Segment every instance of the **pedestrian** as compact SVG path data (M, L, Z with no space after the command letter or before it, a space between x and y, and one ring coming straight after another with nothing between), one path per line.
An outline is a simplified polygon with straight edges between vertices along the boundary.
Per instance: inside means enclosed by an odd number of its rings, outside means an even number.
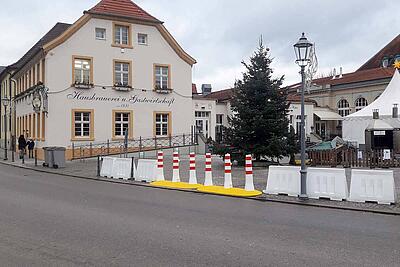
M34 158L33 152L35 145L35 143L33 139L29 139L28 143L27 144L28 149L29 153L28 157L30 158Z
M25 153L25 149L27 144L24 135L20 135L20 137L18 139L18 147L20 154L20 159L22 159Z

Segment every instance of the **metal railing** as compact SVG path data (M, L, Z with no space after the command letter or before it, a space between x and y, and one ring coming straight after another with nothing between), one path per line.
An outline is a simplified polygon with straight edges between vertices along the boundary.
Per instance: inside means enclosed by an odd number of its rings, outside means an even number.
M72 154L71 159L73 160L89 158L93 158L99 156L118 155L121 157L130 153L142 152L181 147L193 146L198 144L198 135L194 133L188 134L172 135L165 137L149 137L145 138L141 137L132 139L113 141L108 140L103 142L73 142L70 147Z

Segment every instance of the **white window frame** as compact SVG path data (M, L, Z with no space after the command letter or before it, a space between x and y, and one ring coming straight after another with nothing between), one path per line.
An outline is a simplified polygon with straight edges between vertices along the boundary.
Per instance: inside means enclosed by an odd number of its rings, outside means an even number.
M169 135L169 126L170 114L166 113L156 113L155 117L155 132L156 136L164 137Z
M74 58L74 83L83 84L90 84L92 79L91 74L92 76L92 69L91 71L92 65L92 59L82 58L76 57L78 58ZM88 79L86 82L85 79L85 72L87 72ZM77 73L79 73L79 80L77 80ZM86 63L87 69L85 69L85 64L83 63Z
M89 138L91 135L91 119L92 121L91 115L92 113L88 111L75 111L74 114L74 124L75 122L74 129L74 137L81 138ZM84 125L87 125L88 132L87 130L87 135L85 135L85 130L86 126ZM88 120L85 120L85 114L89 115L88 116ZM80 131L80 135L76 133L78 128ZM77 117L79 117L78 121L77 118Z
M155 87L157 88L164 89L168 89L169 85L169 77L170 67L168 66L164 66L156 65L155 68ZM167 71L165 75L164 70L166 70Z
M114 65L115 79L115 85L124 86L129 86L130 84L130 63L126 62L123 62L115 61ZM127 67L127 70L124 69L124 67ZM125 77L127 82L125 84ZM120 82L117 81L120 80Z
M340 99L337 105L338 109L338 112L340 116L344 117L350 114L350 107L349 102L345 99Z
M364 97L360 97L356 99L355 104L355 110L356 112L362 109L367 106L368 106L368 102Z
M115 138L116 137L125 137L125 132L127 131L129 136L130 128L130 123L131 117L130 119L131 113L127 112L115 112L114 131ZM120 134L118 134L118 131L120 131ZM119 120L118 117L118 116L120 116Z
M106 29L104 28L95 28L95 36L96 40L106 40ZM103 33L103 37L99 37L98 34L99 33L101 32Z
M138 33L137 38L138 36L138 44L141 45L148 45L148 35L143 33ZM144 42L139 42L141 41L141 37L143 37L144 38Z
M115 27L114 32L114 43L117 45L121 45L126 46L130 45L129 39L130 33L129 35L130 27L126 25L122 25L116 24L113 26ZM126 28L126 43L124 43L124 33L123 29ZM119 35L119 38L116 37Z

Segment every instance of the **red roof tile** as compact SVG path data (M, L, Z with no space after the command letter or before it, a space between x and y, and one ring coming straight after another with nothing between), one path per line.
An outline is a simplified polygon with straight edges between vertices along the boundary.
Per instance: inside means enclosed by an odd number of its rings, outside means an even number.
M400 34L389 43L370 59L363 65L357 70L363 70L375 68L382 66L382 61L385 56L389 57L392 56L392 57L397 55L400 54Z
M297 94L288 94L287 99L287 101L292 103L293 102L301 102L301 95ZM308 103L316 103L316 101L306 98L305 97L305 102Z
M118 16L128 17L136 19L140 19L155 22L160 23L160 21L145 11L133 2L129 0L102 0L95 6L88 11L90 13L109 15Z
M210 94L198 96L204 99L216 100L221 101L229 100L232 98L233 94L233 89L227 89L219 91L218 91L210 93Z
M339 85L360 82L369 81L383 79L392 77L394 73L394 68L390 67L388 68L376 68L372 69L360 70L355 72L344 74L342 78L336 77L336 79L332 79L333 76L316 79L313 80L313 83L320 86L325 85ZM301 85L298 83L293 85L289 86L289 88L297 88Z

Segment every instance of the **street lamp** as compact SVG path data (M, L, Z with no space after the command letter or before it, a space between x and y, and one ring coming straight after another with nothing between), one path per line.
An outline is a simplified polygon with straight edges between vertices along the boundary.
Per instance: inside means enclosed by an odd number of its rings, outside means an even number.
M303 32L302 35L298 42L294 46L296 57L296 62L301 68L302 85L301 88L301 141L300 139L301 145L301 192L299 197L302 199L306 199L308 198L306 189L307 171L305 163L305 105L304 101L305 81L305 68L310 62L310 52L312 49L313 44L307 40Z
M2 103L4 107L5 112L4 117L4 125L5 135L4 144L5 150L4 160L8 160L7 140L7 108L10 104L11 100L9 98L5 97L3 98L2 99Z

